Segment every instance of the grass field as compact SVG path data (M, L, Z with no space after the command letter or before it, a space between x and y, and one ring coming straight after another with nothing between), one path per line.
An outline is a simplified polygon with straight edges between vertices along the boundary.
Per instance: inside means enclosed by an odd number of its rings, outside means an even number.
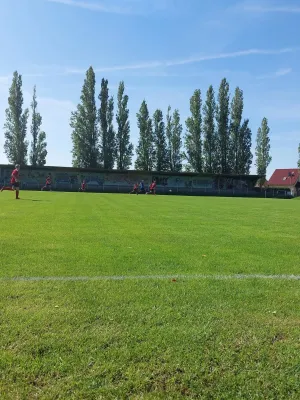
M13 193L5 192L0 195L1 230L0 235L0 399L220 399L300 399L300 279L300 234L299 201L284 200L160 196L139 196L96 194L21 192L22 200L15 202Z

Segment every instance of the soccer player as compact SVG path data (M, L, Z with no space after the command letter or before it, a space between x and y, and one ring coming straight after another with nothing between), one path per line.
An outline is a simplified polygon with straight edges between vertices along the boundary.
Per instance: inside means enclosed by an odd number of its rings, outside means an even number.
M17 164L11 175L11 187L2 187L1 192L4 190L12 190L16 192L16 199L19 199L19 174L20 166L21 165Z
M52 184L51 174L49 174L46 179L46 183L44 187L41 189L42 191L47 190L51 191L51 182Z
M142 180L139 185L139 193L145 193L145 188L144 181Z
M156 195L156 181L154 180L150 186L150 193Z
M86 182L87 181L83 180L81 185L81 189L80 187L79 192L85 192L86 190Z
M138 183L135 183L133 189L130 193L131 194L138 194L138 190L139 186Z

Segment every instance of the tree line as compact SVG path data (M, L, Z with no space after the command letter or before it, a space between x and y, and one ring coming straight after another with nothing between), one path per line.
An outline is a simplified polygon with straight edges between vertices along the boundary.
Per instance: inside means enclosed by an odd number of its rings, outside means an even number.
M146 171L171 171L176 172L187 171L200 173L249 174L253 159L251 151L252 143L252 134L249 124L249 119L243 118L244 104L243 91L237 86L231 99L229 84L226 78L222 79L216 96L212 84L208 89L204 100L200 89L195 90L190 100L190 113L183 126L179 110L168 107L166 114L158 108L151 116L145 99L136 115L139 133L138 142L135 149L130 139L129 98L125 91L124 81L120 81L116 100L109 93L108 80L103 78L98 96L99 104L97 108L96 93L96 78L94 70L91 66L86 72L79 103L71 115L70 124L72 131L72 163L74 167L127 170L131 167L135 150L136 157L134 165L135 169ZM41 130L42 118L38 110L36 87L34 87L31 108L31 144L28 161L28 150L27 129L30 110L23 108L22 76L15 71L9 93L4 130L5 139L4 150L9 162L24 165L42 166L46 164L47 149L46 134ZM255 153L257 174L264 175L271 160L270 151L270 131L267 118L263 118L261 125L257 132Z

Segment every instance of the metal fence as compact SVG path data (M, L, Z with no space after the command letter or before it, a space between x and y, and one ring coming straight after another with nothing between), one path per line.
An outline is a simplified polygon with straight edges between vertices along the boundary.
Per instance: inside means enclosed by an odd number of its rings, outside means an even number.
M205 188L182 187L178 186L168 187L170 186L159 186L156 190L157 195L178 195L201 196L211 196L234 197L252 197L275 198L292 198L291 192L289 190L263 189L255 188L257 189L247 189L249 188L238 189L234 188L230 189L213 189L209 187ZM95 185L87 184L86 192L103 193L129 193L132 191L132 187L125 185L111 185L107 184L99 185ZM79 190L79 185L70 183L54 183L50 188L55 191L76 192ZM21 183L21 190L40 190L44 185L32 183Z

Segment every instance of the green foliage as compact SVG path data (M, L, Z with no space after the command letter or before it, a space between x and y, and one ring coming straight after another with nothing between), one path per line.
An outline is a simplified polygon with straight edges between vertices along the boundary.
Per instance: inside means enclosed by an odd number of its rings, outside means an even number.
M267 118L263 118L260 129L258 129L256 143L256 160L257 174L260 175L265 176L267 171L267 167L268 167L272 159L270 155L270 139L269 135L270 129L268 125L268 121Z
M211 173L216 173L218 170L218 146L216 133L215 129L215 125L216 107L214 90L212 84L207 91L206 100L203 110L204 115L203 122L203 131L204 135L203 150L204 172Z
M94 70L91 66L87 71L82 90L81 101L78 105L76 111L72 112L70 125L73 130L72 134L73 150L72 148L73 162L73 167L86 168L95 168L99 166L98 134L97 121L97 112L95 98L95 85L96 83Z
M182 171L182 161L183 157L182 150L182 137L181 139L183 129L180 120L180 115L178 109L174 110L172 117L171 114L171 106L168 107L167 119L166 134L168 142L168 148L169 170L174 172L178 172Z
M28 116L29 118L29 113L28 109L23 110L22 76L15 71L13 75L12 85L9 90L8 107L5 112L6 118L4 126L4 133L5 137L4 150L8 160L10 163L23 165L27 163L28 142L26 139Z
M129 101L128 95L124 95L125 89L124 83L122 80L119 85L118 92L118 107L116 119L118 128L116 135L116 149L117 153L116 155L117 165L117 169L121 170L125 170L129 169L132 161L133 151L133 146L130 140L130 125L129 118L128 99Z
M99 115L100 128L99 132L100 140L100 162L104 169L113 169L116 156L116 149L115 132L113 124L114 110L114 99L109 97L108 80L102 79L101 86L101 91L99 95L100 104Z
M243 110L244 105L243 100L243 91L237 87L235 90L235 93L231 103L230 133L230 142L229 156L230 172L237 174L242 173L240 172L241 160L241 154L243 150L242 148L243 144L241 136L241 126Z
M300 144L299 142L298 151L298 162L297 165L298 163L298 168L300 168Z
M46 135L44 131L39 131L42 124L42 118L39 112L37 112L37 103L36 86L34 86L33 97L31 105L32 112L32 116L31 131L32 137L30 157L30 164L33 166L44 166L46 163L47 150Z
M165 128L165 124L163 120L163 115L162 111L158 109L155 112L153 116L153 132L155 144L155 164L154 169L157 171L168 171L168 152L166 139Z
M216 156L218 167L218 172L223 173L230 173L230 146L229 123L229 84L225 77L221 82L219 89L217 111L216 110L217 130L217 151Z
M202 108L201 91L196 89L193 95L190 100L190 109L191 115L186 121L186 125L187 131L185 137L185 146L186 150L185 157L191 167L191 170L195 172L202 172L203 168L202 149L202 125L201 106Z
M171 107L169 104L166 117L166 131L167 145L168 163L168 170L171 170L172 160L172 146L171 142L172 136L172 122Z
M149 115L148 107L146 101L144 100L141 105L139 112L137 115L137 122L139 130L139 138L138 145L136 149L136 153L137 157L135 163L135 168L138 170L149 171L153 170L155 159L154 139L152 127L152 123L151 119Z
M250 174L250 169L252 164L253 156L251 151L252 141L252 133L250 128L249 127L249 121L247 118L245 121L244 119L242 126L240 127L239 138L239 145L238 166L237 170L239 174Z

